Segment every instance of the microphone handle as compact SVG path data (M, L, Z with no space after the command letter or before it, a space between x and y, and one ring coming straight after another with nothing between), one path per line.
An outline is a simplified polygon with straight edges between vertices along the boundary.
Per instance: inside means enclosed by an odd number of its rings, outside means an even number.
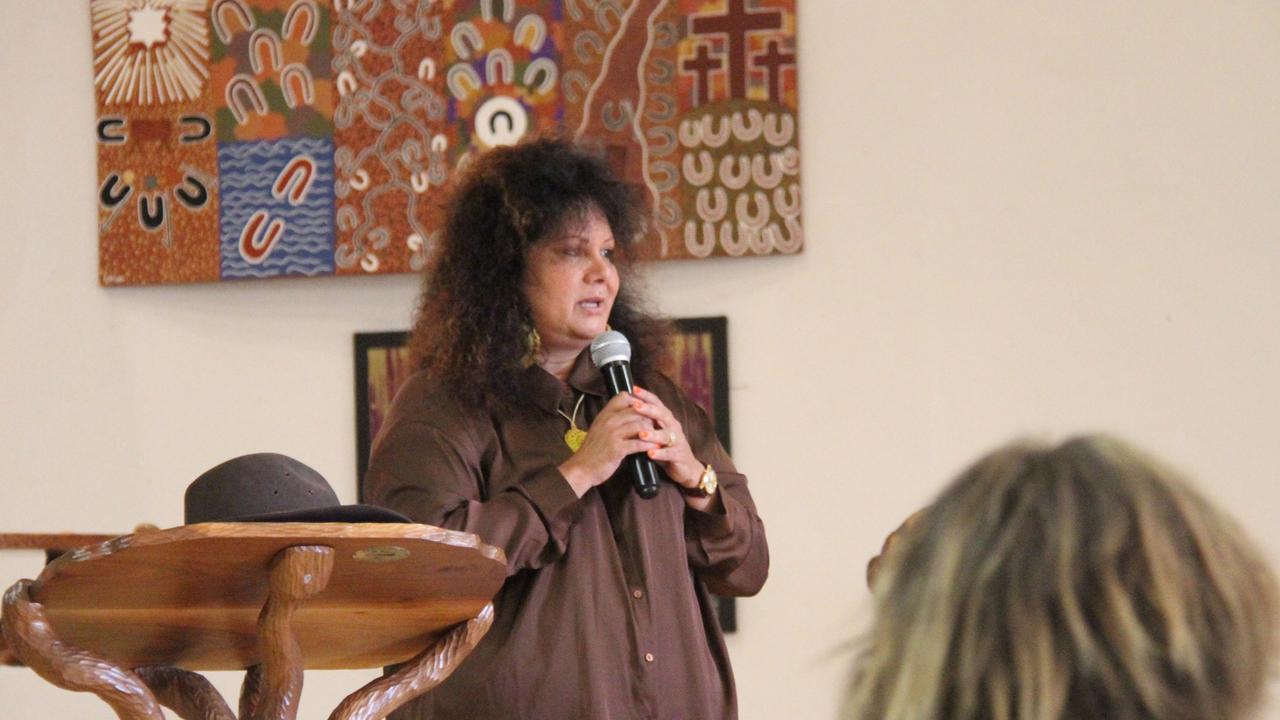
M636 453L629 456L625 462L630 467L635 491L641 498L650 499L656 496L659 488L655 464L645 453ZM608 364L601 368L607 386L611 396L624 392L631 393L633 386L629 363L619 360Z

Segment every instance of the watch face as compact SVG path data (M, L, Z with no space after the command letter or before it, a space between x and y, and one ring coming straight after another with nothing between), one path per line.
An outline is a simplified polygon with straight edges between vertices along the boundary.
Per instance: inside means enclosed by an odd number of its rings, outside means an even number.
M699 488L709 495L717 491L718 485L718 479L714 469L708 466L704 474Z

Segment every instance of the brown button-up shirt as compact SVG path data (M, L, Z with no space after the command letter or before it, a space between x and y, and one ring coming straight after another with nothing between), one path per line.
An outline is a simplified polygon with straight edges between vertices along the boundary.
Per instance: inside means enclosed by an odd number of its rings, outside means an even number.
M398 510L419 522L470 532L506 551L509 577L495 599L496 617L491 631L446 682L397 714L402 718L465 718L474 720L653 719L717 720L737 717L733 674L708 589L722 595L751 595L759 591L768 573L768 554L764 530L745 482L718 441L704 412L663 376L648 383L679 420L697 458L717 469L723 508L710 514L689 509L675 484L664 480L656 497L645 501L633 492L625 464L613 478L578 498L556 467L572 454L563 438L569 424L556 410L572 415L577 396L585 395L578 425L586 428L607 399L602 379L584 351L566 386L535 365L524 376L531 403L519 409L488 411L463 402L421 374L410 379L395 400L387 422L375 443L365 482L366 500Z

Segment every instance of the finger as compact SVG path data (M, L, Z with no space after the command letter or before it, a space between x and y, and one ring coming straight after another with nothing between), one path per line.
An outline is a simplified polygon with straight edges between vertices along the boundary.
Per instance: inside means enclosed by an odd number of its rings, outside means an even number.
M634 386L632 393L636 398L648 404L666 408L665 404L659 396L652 392L639 386Z
M654 421L663 427L677 427L680 425L672 413L664 406L657 405L636 401L632 406L634 411Z
M648 457L656 462L663 463L677 463L686 461L698 464L686 447L668 447L659 445L648 450L647 453Z

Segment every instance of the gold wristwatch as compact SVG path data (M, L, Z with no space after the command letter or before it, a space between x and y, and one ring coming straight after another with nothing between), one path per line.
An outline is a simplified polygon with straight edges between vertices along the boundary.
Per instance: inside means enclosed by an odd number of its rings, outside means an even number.
M691 488L681 487L682 491L687 495L694 497L709 497L715 494L718 489L718 481L716 472L710 464L707 464L701 473L697 487Z

